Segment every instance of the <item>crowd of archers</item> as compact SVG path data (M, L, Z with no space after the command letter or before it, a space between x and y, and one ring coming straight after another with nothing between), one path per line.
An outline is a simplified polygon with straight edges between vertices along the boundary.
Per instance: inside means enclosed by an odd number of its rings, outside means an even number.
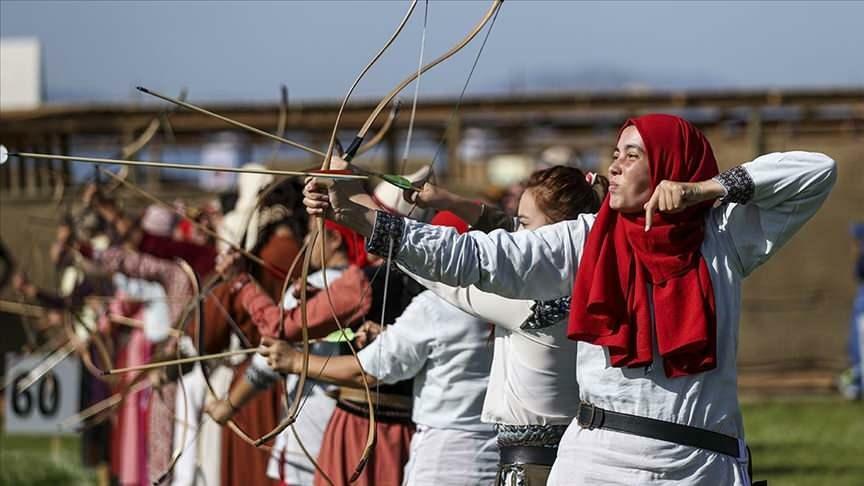
M448 192L416 175L414 191L353 180L274 180L266 174L241 174L235 202L207 206L194 221L183 208L155 203L136 218L99 186L87 188L82 212L60 224L50 257L64 272L64 287L59 295L34 287L21 272L13 277L14 289L39 306L44 325L57 330L53 347L74 346L86 366L81 413L66 423L82 429L86 462L108 461L116 483L342 485L608 485L753 485L736 387L736 354L742 280L785 244L818 210L836 181L836 163L824 154L801 151L766 154L721 173L707 138L685 119L657 113L624 121L605 176L559 165L535 171L523 184L516 212ZM312 269L302 286L298 257L306 248ZM258 441L287 417L294 421L271 441ZM141 370L135 366L179 358L182 364ZM319 218L326 218L325 237L312 238ZM355 167L334 157L332 168L352 171ZM348 341L361 349L355 356L346 351Z

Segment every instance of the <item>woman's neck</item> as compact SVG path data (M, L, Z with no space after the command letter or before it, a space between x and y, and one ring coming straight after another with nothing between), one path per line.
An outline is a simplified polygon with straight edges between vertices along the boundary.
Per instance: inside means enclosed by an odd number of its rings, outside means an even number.
M346 255L342 252L335 252L331 254L325 266L327 268L342 268L347 267L350 263Z

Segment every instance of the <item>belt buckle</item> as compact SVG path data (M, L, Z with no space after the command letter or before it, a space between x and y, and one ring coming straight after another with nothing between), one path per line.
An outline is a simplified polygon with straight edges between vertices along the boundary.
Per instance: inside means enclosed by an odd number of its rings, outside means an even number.
M586 402L582 402L580 405L579 421L579 425L590 430L601 427L603 423L605 416L604 410ZM583 421L583 416L582 409L590 409L590 417L588 417L587 422Z

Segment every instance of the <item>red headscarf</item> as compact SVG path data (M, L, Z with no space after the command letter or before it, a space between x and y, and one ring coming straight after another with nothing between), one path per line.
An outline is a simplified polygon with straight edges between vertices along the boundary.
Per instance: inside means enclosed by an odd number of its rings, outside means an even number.
M438 226L444 226L454 228L460 234L467 232L469 229L469 225L462 219L454 213L449 211L440 211L435 214L435 216L431 219L430 224Z
M365 267L368 261L364 238L358 233L348 228L330 220L325 220L325 228L329 230L338 232L341 236L349 262L361 268Z
M652 363L652 303L657 348L663 358L666 375L670 377L699 373L716 367L716 319L714 294L707 267L700 250L704 237L704 219L711 205L708 201L675 214L654 213L650 232L645 232L645 213L624 214L611 209L607 198L600 209L585 246L574 284L568 330L569 338L603 346L608 349L612 367L641 367ZM621 127L635 126L642 137L649 162L652 189L665 179L680 182L696 182L709 179L719 172L710 144L703 134L687 121L675 116L654 114L630 119ZM650 282L653 292L647 291Z

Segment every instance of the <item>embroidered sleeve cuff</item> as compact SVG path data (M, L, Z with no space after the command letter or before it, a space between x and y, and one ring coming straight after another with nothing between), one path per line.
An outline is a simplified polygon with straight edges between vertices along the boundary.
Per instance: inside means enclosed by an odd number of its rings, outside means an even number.
M524 330L535 330L549 327L563 321L568 317L570 308L571 297L567 296L558 299L546 301L536 301L532 308L532 314L520 327Z
M378 256L383 257L389 256L395 258L401 243L404 232L405 224L404 220L401 216L397 216L381 211L377 211L376 217L371 236L367 241L367 251ZM390 254L391 244L392 240L392 254Z
M745 204L751 200L755 191L755 184L751 176L743 166L737 166L718 175L713 178L725 188L726 195L720 200L725 203L736 203Z
M246 369L245 376L246 380L257 389L262 390L266 389L273 385L280 376L274 371L266 367L266 363L263 367L259 367L258 363L254 362Z

